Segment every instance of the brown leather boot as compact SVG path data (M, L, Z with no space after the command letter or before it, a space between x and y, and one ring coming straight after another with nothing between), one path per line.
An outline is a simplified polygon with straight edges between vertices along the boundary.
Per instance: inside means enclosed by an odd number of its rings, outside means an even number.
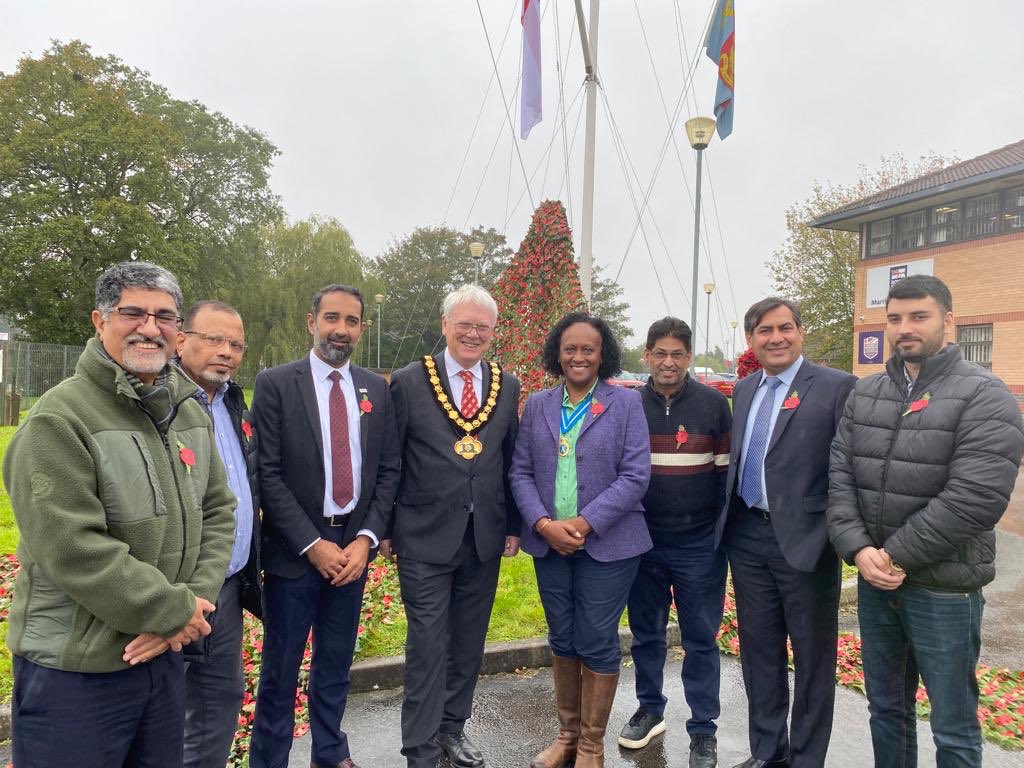
M556 704L560 726L559 734L547 748L535 756L531 762L531 768L560 768L575 757L580 731L580 701L582 680L581 675L582 664L578 658L569 658L552 655L552 672L554 683Z
M578 744L575 768L604 768L604 737L610 712L617 688L619 673L603 674L595 672L583 665L582 670L581 717L580 738Z

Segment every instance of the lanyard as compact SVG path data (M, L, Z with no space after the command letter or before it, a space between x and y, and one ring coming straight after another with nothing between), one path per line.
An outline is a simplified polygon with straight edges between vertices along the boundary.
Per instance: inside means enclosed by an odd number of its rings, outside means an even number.
M563 405L560 412L560 432L563 436L573 429L579 421L583 418L592 399L593 394L592 390L582 401L573 408L571 412L567 415L566 410L566 406Z

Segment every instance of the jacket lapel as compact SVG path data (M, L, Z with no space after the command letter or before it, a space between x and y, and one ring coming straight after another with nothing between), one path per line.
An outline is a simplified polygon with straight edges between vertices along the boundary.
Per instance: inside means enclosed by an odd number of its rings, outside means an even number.
M732 464L736 463L742 448L743 436L745 432L747 421L754 394L759 386L762 376L759 372L750 375L749 382L742 386L737 386L734 395L734 421L732 431L734 438L732 442L733 449Z
M364 394L368 396L369 383L363 369L350 364L350 369L358 406ZM360 409L360 417L358 422L360 433L360 442L361 454L365 463L367 452L369 414L365 414Z
M311 432L316 442L317 448L316 454L322 464L324 452L323 437L321 432L319 414L314 383L310 364L308 358L303 360L296 369L296 384L303 407L305 411Z
M788 399L792 392L796 391L800 400L804 400L813 383L813 365L805 360L799 368L791 386L784 395L784 399ZM799 407L795 408L784 409L779 412L771 438L765 453L766 456L775 446Z
M560 437L560 430L562 403L562 386L548 390L544 393L545 399L542 405L542 411L544 418L556 443L557 443Z
M593 392L593 398L592 402L597 402L602 404L605 412L610 407L615 400L616 393L614 387L603 381L598 381ZM582 439L582 437L590 427L598 418L602 417L604 412L595 415L589 408L583 419L583 424L578 439Z

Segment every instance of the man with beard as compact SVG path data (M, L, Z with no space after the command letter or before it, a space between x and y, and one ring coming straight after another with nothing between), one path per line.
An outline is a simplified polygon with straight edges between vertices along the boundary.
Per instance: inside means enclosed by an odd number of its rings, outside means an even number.
M991 372L963 359L959 346L945 341L956 329L949 288L936 277L916 274L892 284L886 302L887 337L893 351L884 372L859 380L847 403L831 450L830 489L827 516L830 536L839 554L859 568L858 612L875 766L917 766L915 697L921 677L931 702L930 723L938 766L982 766L982 735L977 717L978 691L976 676L983 606L982 587L995 577L995 525L1005 511L1016 481L1024 444L1020 410L1003 382Z
M6 639L14 655L13 758L20 768L137 766L178 768L181 764L186 699L181 648L211 631L206 618L213 610L231 551L234 499L228 486L209 419L192 397L196 387L169 362L180 323L181 291L173 275L152 263L126 262L109 267L97 280L92 322L97 332L78 360L75 374L42 396L12 440L2 470L21 536L17 552L21 565Z
M311 768L356 768L342 725L367 567L388 527L399 476L399 456L394 407L384 378L350 363L350 357L364 329L364 301L359 290L345 285L328 285L314 296L306 324L315 344L308 357L264 371L256 378L253 410L259 442L259 476L264 528L265 609L263 658L249 763L252 768L286 768L292 741L295 693L299 668L311 627L313 635L313 653L309 686L309 717L312 736Z
M259 553L260 531L257 466L257 438L241 387L231 379L240 366L246 348L243 321L235 309L224 302L207 300L196 303L186 314L182 331L177 333L177 353L182 370L200 387L193 397L208 411L213 424L217 447L227 473L228 482L239 503L234 511L236 524L234 544L224 582L216 601L216 621L211 620L212 634L186 649L186 720L184 768L223 768L228 758L244 693L242 658L242 608L262 617Z

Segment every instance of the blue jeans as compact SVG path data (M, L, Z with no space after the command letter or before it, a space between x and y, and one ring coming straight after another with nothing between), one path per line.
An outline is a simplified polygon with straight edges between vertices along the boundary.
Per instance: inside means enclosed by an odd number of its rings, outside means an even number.
M931 706L930 722L936 749L937 768L979 768L982 764L982 734L977 718L978 694L976 670L980 649L980 631L984 602L981 591L949 592L904 584L895 591L880 590L859 579L859 615L863 659L875 763L878 768L900 768L917 765L916 722L915 708L919 674L929 695Z
M716 641L723 614L727 567L725 551L714 547L714 528L705 535L680 544L655 544L653 549L641 555L640 567L633 583L628 602L629 624L633 636L632 652L635 668L637 699L644 710L659 717L663 716L667 700L663 693L663 673L667 653L666 632L669 610L674 594L682 645L685 653L682 666L683 691L692 715L686 723L688 735L715 734L715 719L720 715L720 655Z

